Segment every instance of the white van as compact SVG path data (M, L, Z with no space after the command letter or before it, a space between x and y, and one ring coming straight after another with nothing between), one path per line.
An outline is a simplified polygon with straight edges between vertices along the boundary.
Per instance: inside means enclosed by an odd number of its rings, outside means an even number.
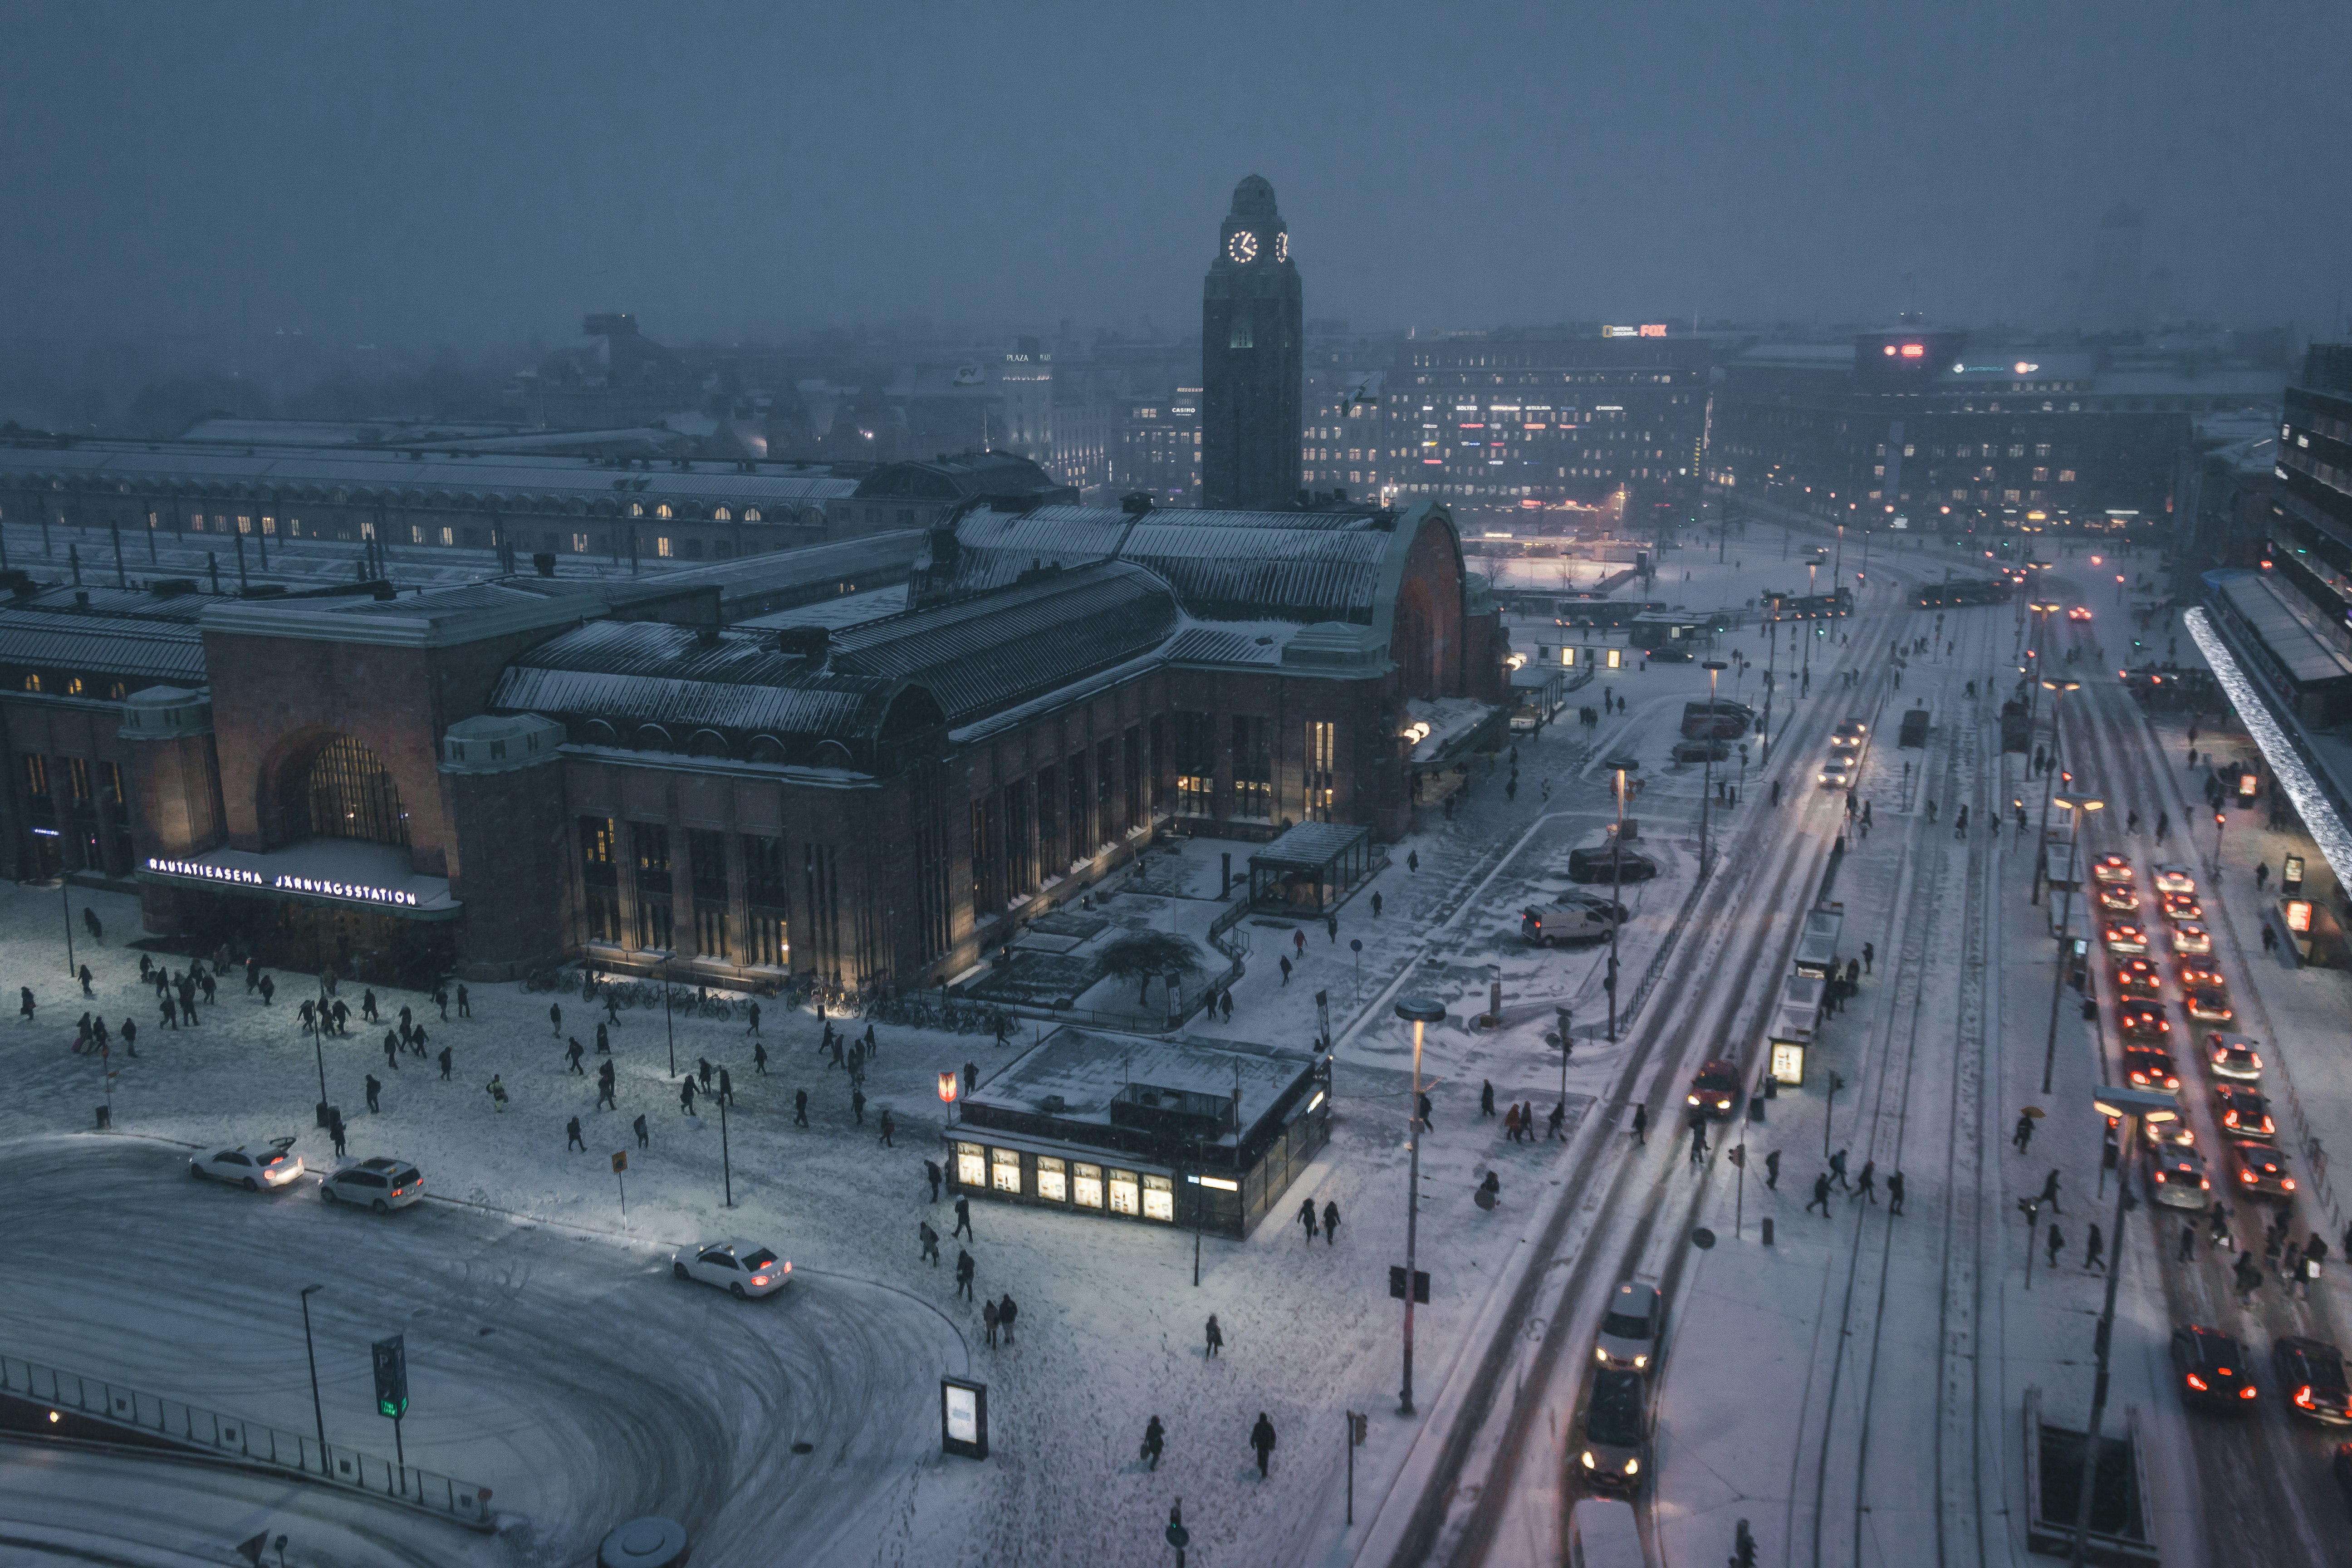
M1633 1504L1623 1500L1589 1496L1577 1500L1569 1519L1569 1568L1647 1568Z

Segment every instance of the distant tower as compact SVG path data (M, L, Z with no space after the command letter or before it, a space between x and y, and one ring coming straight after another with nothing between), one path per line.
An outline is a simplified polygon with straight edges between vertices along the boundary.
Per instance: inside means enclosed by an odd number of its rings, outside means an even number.
M1254 174L1238 184L1203 289L1202 446L1202 506L1213 509L1266 509L1291 505L1301 485L1303 347L1301 283L1270 183Z

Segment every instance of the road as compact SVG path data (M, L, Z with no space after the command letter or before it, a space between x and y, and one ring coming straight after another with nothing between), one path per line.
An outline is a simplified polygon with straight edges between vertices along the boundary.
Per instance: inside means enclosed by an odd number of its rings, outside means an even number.
M823 1560L834 1542L878 1538L917 1468L937 1456L936 1375L966 1367L964 1344L944 1317L912 1296L842 1277L804 1274L779 1296L749 1303L670 1279L667 1252L433 1202L382 1217L320 1202L310 1183L263 1196L188 1178L184 1150L145 1140L58 1137L21 1142L0 1152L0 1184L11 1196L11 1245L0 1253L0 1341L14 1353L299 1431L312 1427L298 1289L324 1283L311 1300L328 1440L390 1454L393 1433L373 1412L368 1342L396 1331L406 1334L413 1404L403 1430L409 1463L490 1486L506 1524L490 1556L470 1532L396 1514L350 1523L351 1500L329 1509L268 1481L223 1483L271 1527L296 1536L338 1520L341 1546L302 1562L577 1563L615 1522L649 1511L680 1519L703 1561ZM0 1498L40 1489L28 1455L0 1448ZM152 1474L156 1460L103 1461Z

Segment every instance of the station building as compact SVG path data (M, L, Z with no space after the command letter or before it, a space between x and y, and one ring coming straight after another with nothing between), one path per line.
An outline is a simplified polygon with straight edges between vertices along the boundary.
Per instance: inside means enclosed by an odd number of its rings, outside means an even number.
M1042 505L1006 510L975 496L913 539L887 587L856 584L832 562L847 545L630 579L514 575L412 593L376 582L264 597L215 597L182 582L137 589L22 590L0 609L0 732L12 754L0 842L19 878L67 872L137 881L151 931L247 945L270 963L413 983L440 973L500 979L583 954L604 965L728 984L809 975L850 989L950 981L1002 947L1022 921L1121 864L1161 828L1266 841L1298 821L1360 825L1389 840L1409 825L1408 732L1433 703L1503 703L1501 623L1443 507L1234 512Z

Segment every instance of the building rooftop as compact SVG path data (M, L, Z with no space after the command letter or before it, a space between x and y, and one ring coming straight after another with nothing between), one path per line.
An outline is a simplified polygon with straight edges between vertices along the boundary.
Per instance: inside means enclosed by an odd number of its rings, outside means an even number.
M1242 1128L1251 1129L1313 1068L1313 1058L1305 1053L1240 1042L1110 1035L1065 1026L1003 1068L966 1098L966 1104L1108 1128L1112 1124L1111 1106L1133 1085L1230 1101L1239 1093ZM1229 1128L1219 1142L1231 1143L1234 1135Z

